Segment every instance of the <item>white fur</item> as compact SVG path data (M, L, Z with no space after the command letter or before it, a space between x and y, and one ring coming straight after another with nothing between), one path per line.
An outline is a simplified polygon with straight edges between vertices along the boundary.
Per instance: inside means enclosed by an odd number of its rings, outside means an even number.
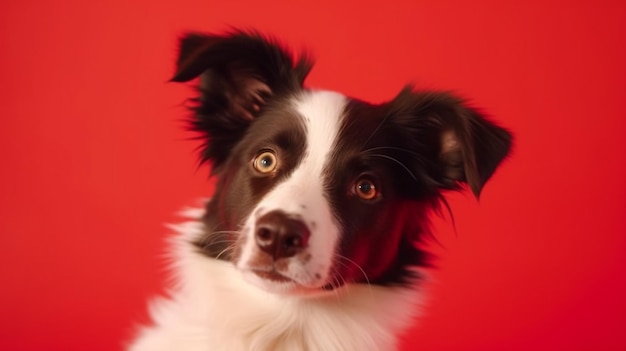
M396 350L396 334L410 324L421 296L416 288L397 288L361 285L347 285L330 295L314 297L285 296L269 293L245 282L232 264L208 258L197 252L190 242L204 233L203 225L199 220L203 213L203 209L194 209L184 213L192 220L173 227L178 233L172 240L173 267L176 280L169 297L153 301L150 311L155 326L142 328L136 340L128 347L129 351L359 351L387 351Z
M259 250L254 238L255 224L258 217L275 210L279 210L300 218L308 225L311 233L307 248L300 254L288 259L288 269L280 273L298 283L280 283L261 279L252 273L245 275L250 282L270 291L282 291L305 288L317 289L329 283L330 272L339 235L339 230L324 194L324 179L323 171L328 154L332 151L347 101L343 95L334 92L321 91L317 92L304 92L294 101L294 106L306 129L307 142L305 155L300 163L287 180L277 186L259 202L246 222L242 233L247 236L241 257L236 266L243 271L249 270L248 263ZM300 258L310 254L311 259L305 261Z

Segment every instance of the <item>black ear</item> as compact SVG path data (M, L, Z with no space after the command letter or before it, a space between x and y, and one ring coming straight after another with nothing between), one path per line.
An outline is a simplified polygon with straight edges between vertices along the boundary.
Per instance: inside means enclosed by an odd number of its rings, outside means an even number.
M276 42L257 33L236 31L223 35L188 33L181 38L176 71L170 81L179 82L186 82L199 77L199 96L193 99L192 109L194 113L191 129L202 133L205 143L202 155L202 161L212 161L214 171L225 161L230 150L241 137L252 120L259 115L263 107L272 98L290 91L300 89L312 66L311 62L305 55L296 62L290 54Z
M396 121L409 133L413 143L413 150L426 160L418 165L427 172L429 181L439 188L456 189L459 182L467 183L475 196L479 197L481 190L498 166L509 153L512 145L512 136L510 132L490 121L481 113L465 104L460 98L448 93L426 92L414 92L410 87L403 90L391 103Z

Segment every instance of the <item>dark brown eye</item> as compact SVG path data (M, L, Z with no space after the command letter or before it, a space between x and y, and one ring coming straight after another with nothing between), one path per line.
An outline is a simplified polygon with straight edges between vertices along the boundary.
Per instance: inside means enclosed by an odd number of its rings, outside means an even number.
M354 188L354 192L355 192L357 196L363 200L373 200L377 198L379 194L379 191L373 181L368 178L360 178L355 184Z
M277 167L277 159L276 154L272 151L264 151L256 156L253 161L253 166L256 171L262 174L267 174L271 173L275 171Z

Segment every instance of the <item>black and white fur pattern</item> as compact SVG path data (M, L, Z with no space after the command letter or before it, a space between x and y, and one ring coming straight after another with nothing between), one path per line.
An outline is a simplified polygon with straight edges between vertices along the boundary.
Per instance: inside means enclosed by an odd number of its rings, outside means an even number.
M176 281L168 297L155 301L150 307L154 325L142 329L129 351L201 351L214 350L241 351L275 351L288 350L331 351L396 350L397 336L415 319L421 300L420 285L430 264L423 242L428 236L428 214L443 203L442 191L460 189L466 183L476 196L510 150L511 135L449 93L415 91L408 86L389 102L375 105L334 92L304 88L302 84L313 64L305 55L297 60L276 42L256 33L237 31L223 35L187 34L181 41L178 65L173 81L185 82L199 77L198 97L193 100L192 127L203 139L202 161L210 163L217 182L217 190L205 207L184 212L189 221L176 226L171 250Z

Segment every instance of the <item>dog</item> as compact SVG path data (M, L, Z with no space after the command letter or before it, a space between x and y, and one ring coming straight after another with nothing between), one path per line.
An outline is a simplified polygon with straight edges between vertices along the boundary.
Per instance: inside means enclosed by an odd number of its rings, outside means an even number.
M293 55L280 42L257 32L236 30L222 34L187 33L181 38L174 82L198 80L197 95L190 100L191 128L201 138L200 161L209 164L217 183L213 197L201 207L184 211L187 221L177 225L171 248L174 281L167 297L153 301L149 311L154 324L143 327L127 348L132 351L253 351L387 351L396 350L400 334L414 321L421 307L423 284L433 260L425 248L426 240L430 235L428 215L446 205L444 192L469 188L477 198L485 184L511 150L512 134L450 92L420 91L409 85L387 103L373 104L332 91L310 89L302 85L314 64L307 54Z

